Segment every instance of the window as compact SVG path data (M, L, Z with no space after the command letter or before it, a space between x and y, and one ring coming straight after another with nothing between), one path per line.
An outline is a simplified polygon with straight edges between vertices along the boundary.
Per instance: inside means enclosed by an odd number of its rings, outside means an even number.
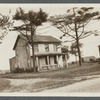
M55 55L54 58L54 64L57 64L57 59Z
M49 52L49 44L45 44L45 51L48 52Z
M57 46L58 45L54 44L54 51L57 51Z
M35 52L36 52L40 51L38 49L38 45L34 45L34 48Z

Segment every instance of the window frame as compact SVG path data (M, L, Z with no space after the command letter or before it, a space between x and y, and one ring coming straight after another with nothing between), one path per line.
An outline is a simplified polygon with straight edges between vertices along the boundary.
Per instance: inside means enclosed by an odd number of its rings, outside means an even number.
M45 51L48 52L49 52L49 44L45 44Z
M56 44L52 45L54 46L54 51L57 52L58 51L57 46Z
M39 52L39 49L38 44L35 44L34 46L34 50L35 52Z

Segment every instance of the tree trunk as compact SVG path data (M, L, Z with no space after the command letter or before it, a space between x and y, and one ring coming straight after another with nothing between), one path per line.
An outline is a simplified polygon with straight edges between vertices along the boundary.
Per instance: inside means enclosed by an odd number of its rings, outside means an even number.
M76 53L75 54L76 64L77 66L77 57Z
M79 66L81 66L81 54L79 45L79 41L77 29L76 23L75 22L75 27L76 39L77 47L79 60Z
M34 31L32 25L31 26L31 40L32 52L33 64L34 72L38 71L36 69L35 63L35 59L34 48L34 39L33 41Z
M79 40L78 39L76 40L77 44L78 53L79 61L79 66L81 66L81 54L79 44Z
M34 72L38 71L36 69L35 63L35 59L34 48L34 44L32 44L32 56L33 64Z

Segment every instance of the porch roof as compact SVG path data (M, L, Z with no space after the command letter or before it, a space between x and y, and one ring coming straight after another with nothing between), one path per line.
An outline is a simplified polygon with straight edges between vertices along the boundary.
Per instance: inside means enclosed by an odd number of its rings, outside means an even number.
M38 53L34 55L38 57L39 56L47 56L60 55L67 55L67 53Z

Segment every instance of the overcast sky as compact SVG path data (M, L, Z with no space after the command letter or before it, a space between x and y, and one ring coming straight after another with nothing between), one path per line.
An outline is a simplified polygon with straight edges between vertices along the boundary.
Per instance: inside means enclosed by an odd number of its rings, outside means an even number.
M54 15L65 14L67 9L74 7L95 7L95 10L98 10L99 12L100 6L99 4L91 4L93 5L85 4L0 4L0 13L7 15L8 15L10 10L11 10L10 16L11 16L15 13L16 9L16 8L21 7L27 12L29 10L38 11L40 7L41 9L42 7L43 11L47 12L49 15L50 16ZM17 35L17 32L9 32L9 34L4 38L6 39L4 39L2 44L0 44L0 68L1 70L5 69L9 69L9 58L13 57L15 53L14 52L12 49L14 45ZM82 53L83 56L92 56L99 57L99 54L97 46L100 45L100 36L95 36L97 37L91 36L83 40L80 41L84 44L84 45L82 49L83 52ZM49 23L45 23L40 27L38 28L37 33L37 34L46 35L51 35L57 38L59 38L62 34L61 32L52 26L51 27ZM94 22L93 22L89 25L86 27L88 30L96 30L96 28L99 32L100 30L100 21L96 21ZM75 57L71 57L70 60L70 61L75 59L73 58Z

